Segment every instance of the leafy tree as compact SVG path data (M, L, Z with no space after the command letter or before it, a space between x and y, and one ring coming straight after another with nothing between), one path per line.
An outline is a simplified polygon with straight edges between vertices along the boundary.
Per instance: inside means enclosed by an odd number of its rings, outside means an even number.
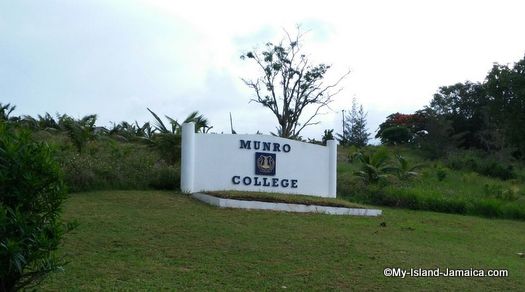
M418 132L424 130L425 120L425 116L421 112L417 112L414 114L407 114L395 113L388 116L385 122L379 125L379 129L376 135L376 138L380 138L382 143L397 144L401 144L413 142Z
M461 135L454 135L453 133L452 122L441 115L436 114L431 108L426 108L415 113L422 117L423 117L424 123L421 130L417 132L414 141L415 146L419 148L427 158L436 159L445 156L451 150L457 147L461 139Z
M61 205L66 197L64 184L58 164L52 159L52 154L47 144L32 142L28 131L9 128L4 122L0 122L0 291L12 291L35 285L49 273L61 269L62 262L53 254L59 245L66 228L60 218Z
M254 80L243 79L246 85L254 91L256 97L251 100L269 109L277 119L279 125L277 129L278 136L297 139L304 128L318 123L313 120L324 107L328 106L335 94L339 93L341 89L337 88L339 84L350 72L343 74L335 83L326 86L323 82L326 74L331 66L324 64L312 64L307 56L302 52L301 33L298 28L297 36L291 37L287 32L285 39L278 44L268 42L263 50L250 51L242 55L240 59L253 61L261 72L261 76ZM303 117L307 109L311 109L306 117Z
M482 83L465 82L441 87L430 103L430 107L439 119L444 119L451 123L451 137L459 138L459 147L480 149L493 153L502 153L514 151L515 156L525 155L525 128L521 125L525 124L525 57L511 66L495 64Z
M509 144L516 147L521 155L525 156L525 122L525 57L512 66L495 64L486 79L485 86L490 103L490 111L491 115L497 122L499 126L503 129L504 135Z
M460 147L467 148L482 148L482 143L480 140L480 132L487 128L490 121L487 116L489 107L489 102L484 85L479 83L473 83L468 81L464 83L457 83L453 85L440 87L438 91L434 96L430 104L430 108L438 115L443 117L450 121L452 129L454 135L461 135Z
M404 126L391 126L381 131L380 139L383 144L394 144L394 145L407 143L410 142L413 137L412 133L410 132L409 128L408 128Z

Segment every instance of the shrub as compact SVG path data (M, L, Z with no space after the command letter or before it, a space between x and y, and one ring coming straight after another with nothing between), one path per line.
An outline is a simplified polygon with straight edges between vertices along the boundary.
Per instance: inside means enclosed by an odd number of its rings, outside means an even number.
M180 186L180 170L178 167L165 165L159 165L153 168L153 177L150 182L149 186L155 189L172 190L177 190Z
M113 140L90 141L86 146L84 152L80 154L75 151L63 151L57 154L65 172L65 181L71 191L75 192L95 190L124 189L146 189L150 188L171 189L177 189L179 185L179 166L175 165L170 165L154 150L144 145L137 143L131 143L117 142Z
M466 151L450 155L447 159L447 166L456 170L470 170L483 175L504 180L515 179L517 175L511 163L503 163L492 158L485 158L480 155L470 151Z
M400 181L406 181L411 179L412 178L419 176L419 172L415 171L422 167L422 165L414 165L410 163L407 159L400 155L396 155L396 159L398 164L394 168L395 171Z
M390 175L390 172L393 172L394 168L390 164L390 159L388 151L384 148L379 148L376 150L369 154L361 152L357 152L353 154L353 160L360 162L360 170L355 172L354 171L354 175L362 179L366 184L373 183L377 183L381 181L385 181Z
M503 214L500 201L492 199L491 200L487 199L483 200L474 200L470 202L470 207L467 213L474 215L480 215L486 217L493 218L502 217Z
M452 213L461 214L465 214L466 210L466 202L461 199L446 199L441 197L437 197L427 197L422 199L422 204L421 209L433 211L438 212Z
M525 220L525 209L523 205L521 206L514 204L507 204L502 207L501 211L502 215L504 218L513 219L518 219Z
M478 164L476 168L473 170L483 175L500 179L505 180L516 178L516 173L515 173L512 165L503 165L502 163L495 161L490 161L485 160Z
M46 144L32 141L28 132L10 129L4 124L0 122L0 291L10 291L37 284L46 274L61 268L61 262L54 256L54 252L58 247L63 235L66 230L60 218L61 207L66 195L61 173L58 165L53 159L52 153Z
M447 173L446 169L442 168L438 168L436 172L436 176L438 180L438 181L442 181L446 178L447 174Z
M404 126L394 126L387 128L381 132L380 137L382 143L385 144L399 144L408 143L412 138L412 134L408 128Z
M162 157L166 161L171 164L174 164L180 162L181 150L181 135L172 134L166 133L160 133L162 134L155 135L152 141L154 147Z

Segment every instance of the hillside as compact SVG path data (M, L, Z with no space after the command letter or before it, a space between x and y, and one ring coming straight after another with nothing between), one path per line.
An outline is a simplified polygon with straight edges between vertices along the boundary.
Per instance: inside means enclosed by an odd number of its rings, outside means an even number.
M417 149L404 146L370 146L364 149L348 148L340 147L338 154L338 196L359 203L364 203L411 209L481 216L495 218L525 219L525 171L521 162L500 160L495 157L472 151L458 150L441 159L425 159ZM361 152L372 159L368 164L352 158L352 153ZM373 174L381 176L375 182L355 172L368 171L368 177Z

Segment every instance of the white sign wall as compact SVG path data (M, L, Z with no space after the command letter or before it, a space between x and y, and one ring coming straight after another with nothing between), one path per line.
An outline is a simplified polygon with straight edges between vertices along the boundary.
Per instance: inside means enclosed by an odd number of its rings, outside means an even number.
M273 136L263 135L205 134L195 133L193 123L187 123L182 125L181 187L182 191L190 193L208 191L229 190L271 192L308 195L326 197L336 197L336 183L337 143L332 140L328 141L326 146L317 145Z

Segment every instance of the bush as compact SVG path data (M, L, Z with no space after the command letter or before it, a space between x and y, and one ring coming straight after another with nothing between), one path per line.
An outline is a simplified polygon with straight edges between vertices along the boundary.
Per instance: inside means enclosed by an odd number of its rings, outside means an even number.
M469 214L476 215L485 216L483 217L493 218L502 217L503 214L501 206L502 206L501 202L497 200L474 200L470 202Z
M447 166L456 170L470 170L485 176L506 180L517 178L517 175L512 164L500 162L491 158L485 158L478 154L468 151L463 152L450 155L447 159Z
M80 154L75 151L62 151L57 154L65 172L65 181L71 191L76 192L96 190L123 189L146 189L150 188L169 189L177 189L179 185L179 167L175 165L170 165L154 150L142 144L117 142L113 140L90 141L86 146L85 151Z
M369 184L373 184L387 180L390 175L390 172L393 172L394 168L390 164L390 159L388 151L384 148L377 148L376 150L370 153L357 152L353 154L352 160L360 163L360 167L359 171L354 172L354 175L362 179L365 183Z
M447 173L446 169L442 168L438 168L436 172L436 176L438 180L438 181L442 181L446 178L447 174Z
M157 165L153 170L153 177L150 182L149 186L155 189L170 190L177 190L180 186L180 170L178 167L165 165Z
M473 170L483 175L500 179L505 180L516 178L516 173L515 173L512 165L503 165L502 163L495 161L487 161L485 160L478 164L476 169Z
M60 218L61 205L66 197L66 193L59 166L53 159L52 153L46 144L32 141L28 132L9 129L4 123L0 123L0 291L10 291L37 284L47 273L60 269L61 263L54 255L66 230Z
M387 128L381 132L380 137L382 143L385 144L399 144L408 143L412 138L412 134L408 128L404 126L394 126Z
M504 218L515 219L525 220L525 207L514 204L508 204L504 206L503 206L501 210L502 215Z
M155 136L153 140L153 145L154 147L162 157L166 161L171 164L179 163L181 155L181 135L171 134L166 133L162 133Z

